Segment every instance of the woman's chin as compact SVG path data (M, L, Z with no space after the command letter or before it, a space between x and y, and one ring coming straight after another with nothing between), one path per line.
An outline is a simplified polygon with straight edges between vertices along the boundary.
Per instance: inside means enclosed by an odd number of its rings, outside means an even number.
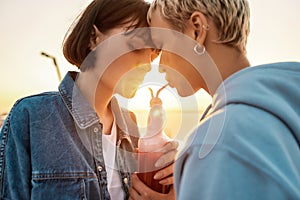
M124 97L130 99L134 97L136 93L137 89L133 90L125 90L120 93L119 94Z

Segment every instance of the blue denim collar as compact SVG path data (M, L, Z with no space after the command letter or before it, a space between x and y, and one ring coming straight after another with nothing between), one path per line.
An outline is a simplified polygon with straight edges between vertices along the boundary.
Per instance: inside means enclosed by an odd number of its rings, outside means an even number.
M79 72L68 72L64 78L59 86L59 92L64 102L70 113L74 119L77 125L81 129L85 129L95 124L95 123L99 123L99 117L95 111L90 105L84 96L83 96L75 83L76 78ZM126 114L129 116L128 112L124 113L125 111L121 109L116 98L114 96L111 101L111 108L117 125L123 132L127 133L128 129L123 115Z
M78 72L68 72L64 78L59 86L59 92L64 102L70 113L74 119L79 128L84 129L93 125L96 123L99 123L99 119L96 113L85 98L86 97L83 97L76 84L75 83L76 78L78 74Z

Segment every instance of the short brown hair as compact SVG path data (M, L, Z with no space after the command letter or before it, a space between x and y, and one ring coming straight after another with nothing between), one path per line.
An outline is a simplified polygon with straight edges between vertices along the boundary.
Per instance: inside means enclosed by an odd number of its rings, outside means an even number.
M94 25L103 33L111 29L124 24L131 22L136 22L138 23L132 24L132 28L135 28L143 26L147 26L147 12L149 8L149 4L143 0L95 0L90 4L89 4L82 14L78 16L76 21L72 25L65 38L63 46L63 53L65 57L70 63L79 67L90 52L89 45L91 35Z

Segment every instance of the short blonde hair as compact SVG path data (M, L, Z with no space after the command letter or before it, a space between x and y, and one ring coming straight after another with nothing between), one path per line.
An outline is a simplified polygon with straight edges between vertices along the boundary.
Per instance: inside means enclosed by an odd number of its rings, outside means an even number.
M176 29L180 31L184 30L187 20L189 19L193 12L198 11L200 12L213 21L218 29L218 39L214 42L225 44L230 46L235 47L242 52L246 54L246 48L247 40L250 30L250 10L248 0L154 0L150 7L148 14L148 21L151 17L151 14L155 9L159 7L162 14L165 19Z

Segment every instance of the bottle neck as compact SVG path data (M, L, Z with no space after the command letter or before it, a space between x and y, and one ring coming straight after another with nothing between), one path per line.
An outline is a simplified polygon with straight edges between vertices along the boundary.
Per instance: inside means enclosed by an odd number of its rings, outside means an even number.
M154 105L150 110L148 117L148 122L146 134L142 137L140 138L139 143L139 151L144 152L152 152L157 151L162 148L169 139L165 134L163 131L163 129L165 121L165 114L164 110L161 105Z

